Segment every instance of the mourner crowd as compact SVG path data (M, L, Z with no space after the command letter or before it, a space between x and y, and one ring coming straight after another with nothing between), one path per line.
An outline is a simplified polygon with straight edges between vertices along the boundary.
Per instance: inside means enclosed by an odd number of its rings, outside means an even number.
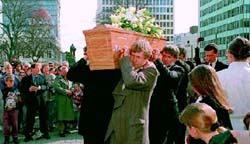
M68 62L64 62L59 65L55 65L52 63L21 63L15 59L11 62L4 62L3 69L0 79L0 85L3 101L3 132L5 139L4 143L8 144L10 140L10 137L13 137L13 142L18 144L18 134L21 133L25 135L24 141L27 142L33 140L34 131L35 117L39 117L39 129L42 135L36 139L44 138L45 139L50 139L49 131L50 132L57 128L60 137L65 137L65 134L69 133L68 127L77 129L78 117L81 106L81 100L83 97L83 85L79 83L73 83L67 80L66 75L69 68Z
M68 124L74 124L78 131L83 137L85 144L185 144L229 144L243 142L234 130L249 130L250 114L250 107L249 103L250 97L250 67L248 59L250 55L250 41L242 37L237 37L229 43L227 50L228 65L218 60L219 48L214 42L204 46L204 60L199 57L199 47L200 39L197 39L194 62L186 60L186 48L181 46L168 45L160 50L152 48L147 40L137 40L130 49L120 49L116 56L119 60L120 69L106 70L90 70L87 50L84 54L84 57L70 67L66 61L56 67L53 63L11 63L5 62L0 80L0 86L4 103L3 120L3 128L5 139L5 144L9 144L9 140L12 136L14 143L18 143L18 133L23 132L25 136L24 142L33 141L35 116L39 116L39 124L42 136L38 138L50 139L49 132L56 128L59 137L66 137Z

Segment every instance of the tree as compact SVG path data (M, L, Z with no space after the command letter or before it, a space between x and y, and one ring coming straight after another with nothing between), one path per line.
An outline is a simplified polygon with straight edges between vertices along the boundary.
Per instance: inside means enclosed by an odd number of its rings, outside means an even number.
M24 44L23 42L22 48L22 52L33 59L33 62L35 57L38 62L41 57L45 57L43 55L49 51L53 51L54 54L58 48L56 38L53 32L53 26L51 22L51 17L47 10L43 7L41 7L37 10L33 11L32 17L29 20L29 25L26 29L23 38Z
M0 48L7 57L9 61L15 56L17 57L21 56L28 57L34 58L38 60L50 51L55 54L58 50L58 43L55 35L53 32L54 28L51 22L51 17L47 10L43 6L36 10L35 6L22 1L23 0L0 0L2 3L2 10L1 12L3 16L3 21L0 25L3 32L1 36L1 44Z
M30 8L30 7L26 5L20 0L1 0L2 4L2 9L1 13L3 16L3 21L0 25L3 32L1 36L1 44L2 46L0 48L2 52L6 54L7 58L9 61L15 56L19 56L19 52L18 47L19 44L23 42L20 41L23 35L27 23L27 19Z

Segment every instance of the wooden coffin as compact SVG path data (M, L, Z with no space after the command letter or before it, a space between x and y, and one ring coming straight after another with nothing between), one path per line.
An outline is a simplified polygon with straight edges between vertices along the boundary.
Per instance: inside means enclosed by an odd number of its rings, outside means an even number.
M119 64L118 59L116 59L114 55L119 49L120 48L130 48L133 43L137 40L140 39L144 39L146 38L150 43L152 47L152 48L156 48L161 49L166 45L166 39L164 38L158 38L147 36L146 36L141 33L136 32L114 27L110 25L101 25L89 30L84 30L83 33L85 37L87 48L87 52L89 59L90 65L90 69L93 70L115 69L119 69Z

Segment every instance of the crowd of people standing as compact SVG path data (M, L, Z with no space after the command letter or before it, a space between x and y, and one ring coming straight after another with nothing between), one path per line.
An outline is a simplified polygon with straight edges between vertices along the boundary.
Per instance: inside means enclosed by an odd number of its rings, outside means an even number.
M250 72L250 66L247 60L250 56L250 41L242 37L237 37L229 43L227 54L229 65L219 61L219 47L213 42L204 47L205 59L201 60L199 53L199 39L195 53L194 62L186 60L186 50L182 46L168 45L160 49L152 49L147 40L137 40L130 49L119 49L117 56L119 60L120 69L104 70L90 70L88 56L86 51L83 58L70 67L66 61L56 67L49 64L36 63L32 64L25 63L19 66L8 63L4 63L4 72L0 78L0 86L2 91L4 103L4 135L7 144L11 135L15 143L18 143L17 134L23 128L26 142L32 141L35 116L39 117L40 130L42 134L41 138L50 139L49 132L57 123L58 136L66 137L68 121L76 121L79 134L83 136L85 144L173 144L212 144L229 144L241 141L233 130L240 130L249 129L249 116L244 117L250 110L249 100L250 96L249 86ZM9 118L14 121L6 122ZM13 132L9 132L11 125ZM24 112L23 107L27 108Z
M69 62L64 62L58 66L52 63L42 63L38 62L30 64L31 63L23 63L16 61L14 62L5 62L3 65L3 70L0 79L0 85L3 103L3 124L4 144L8 144L10 142L10 138L13 137L13 142L18 144L18 134L24 134L25 137L24 142L32 141L35 130L34 126L36 117L39 119L39 129L42 135L36 139L50 139L49 133L54 130L58 130L58 136L65 137L65 133L69 133L68 129L70 124L75 129L77 129L77 115L81 106L80 102L83 96L83 86L80 84L74 84L66 79L66 75L69 68ZM80 89L76 89L78 85Z
M243 106L245 111L237 119L243 124L243 115L250 111L249 105L247 103L249 93L246 88L248 79L244 81L242 78L249 76L250 68L247 58L250 57L250 41L242 37L236 37L229 45L227 56L229 60L229 65L219 61L219 47L214 43L207 44L204 49L205 57L203 62L199 54L199 40L197 43L196 53L194 58L194 62L186 60L186 53L185 48L174 45L170 45L166 46L160 50L150 48L147 41L137 41L127 53L127 49L120 49L118 53L120 57L120 69L110 70L90 70L88 60L86 55L73 66L71 67L67 76L70 80L79 82L85 85L86 91L80 116L79 122L79 133L84 137L84 142L88 144L101 143L122 143L126 144L135 143L148 144L146 143L159 144L189 143L196 144L210 143L209 139L204 139L190 134L190 127L201 128L195 124L187 123L186 120L180 120L180 113L184 117L189 105L193 103L201 103L215 112L216 118L209 122L211 123L205 126L206 132L210 132L217 136L216 140L210 140L214 143L220 143L217 138L227 138L222 143L236 143L238 137L231 130L243 130L249 127L241 127L234 125L234 116ZM238 89L231 88L227 88L226 83L220 73L225 73L230 70L233 65L242 65L242 70L244 74L240 77L238 72L232 72L231 75L238 76L237 81L241 81L244 86ZM237 99L241 99L244 105L234 104L230 99L231 91L241 93L241 95L237 95ZM152 67L148 67L149 62L153 63ZM188 137L186 131L186 127L189 132ZM232 81L231 86L236 85ZM248 121L245 117L244 122ZM223 131L221 127L225 128Z

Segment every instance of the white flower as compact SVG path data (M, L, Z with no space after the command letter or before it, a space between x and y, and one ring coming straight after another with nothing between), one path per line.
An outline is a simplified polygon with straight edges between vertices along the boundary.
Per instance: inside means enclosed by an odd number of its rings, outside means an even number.
M136 12L136 8L134 7L129 7L128 11L132 13L135 13Z
M154 36L159 37L162 35L163 31L160 26L159 26L156 24L154 24L155 20L155 18L153 18L148 10L144 8L137 11L135 7L129 7L128 9L122 8L124 7L119 6L115 13L110 16L111 22L113 26L135 31L138 32L140 32L146 35L150 35Z
M132 22L137 21L137 19L135 15L129 11L127 13L126 11L125 18L126 19Z
M120 22L121 17L120 17L116 15L112 15L110 16L112 23L116 24Z
M139 17L143 16L145 11L146 11L145 7L144 9L141 9L137 11L137 16Z
M146 28L147 32L150 32L152 30L150 29L152 28L148 27Z

